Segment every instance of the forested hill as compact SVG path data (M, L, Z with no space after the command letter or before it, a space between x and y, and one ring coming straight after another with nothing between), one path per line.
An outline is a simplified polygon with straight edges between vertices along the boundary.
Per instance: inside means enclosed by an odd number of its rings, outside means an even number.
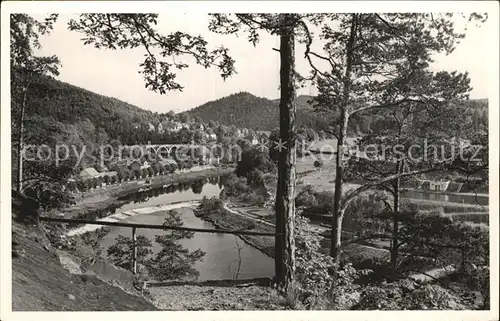
M265 130L269 131L279 127L279 99L270 100L266 98L257 97L247 92L240 92L204 104L186 112L193 117L200 117L206 122L212 120L224 125L234 125L238 127L250 128L256 130ZM319 130L330 122L323 116L318 116L309 101L314 97L303 95L297 97L297 127L304 126ZM476 123L487 124L488 103L488 99L471 99L471 100L455 103L457 110L462 110L471 117ZM384 116L387 111L374 111L353 116L349 125L349 134L366 133L377 128L373 128L375 119Z
M95 128L104 130L110 139L122 139L127 131L131 130L132 124L141 124L154 122L158 115L114 98L107 97L54 79L50 77L36 77L33 81L28 91L27 102L26 116L37 116L51 118L57 122L74 125L83 122L90 122Z
M279 127L279 100L272 100L265 98L255 96L247 92L241 92L206 103L191 110L187 111L192 117L200 117L206 122L212 120L224 125L234 125L241 128L249 128L255 130L264 130L269 131ZM299 127L303 125L315 128L316 118L310 111L311 107L307 102L310 96L299 96L297 100L297 122Z
M99 140L97 136L101 136L101 140L116 139L124 143L133 143L144 140L138 137L141 131L136 129L137 125L144 126L150 123L156 124L162 121L166 115L151 112L114 98L106 97L73 85L56 80L50 77L40 77L34 79L28 91L26 117L31 117L35 116L67 125L75 126L80 133L84 132L95 137L81 137L88 140L95 141ZM180 115L189 115L193 118L200 117L205 122L213 120L225 125L234 125L240 128L250 128L256 130L272 130L279 127L279 99L272 100L255 96L247 92L240 92L204 104ZM319 131L319 123L323 123L327 120L317 116L309 102L311 96L302 95L297 98L297 127L306 126ZM459 104L475 123L481 123L487 126L488 104L487 99L472 99ZM367 113L353 118L349 128L352 133L369 131L375 115ZM12 110L13 117L17 117L15 105Z

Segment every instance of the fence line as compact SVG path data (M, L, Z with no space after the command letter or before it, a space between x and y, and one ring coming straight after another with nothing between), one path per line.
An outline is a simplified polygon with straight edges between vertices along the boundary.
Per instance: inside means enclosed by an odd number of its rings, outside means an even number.
M139 228L148 229L169 230L188 231L206 233L215 233L228 234L243 235L266 236L272 236L281 235L281 234L261 232L255 232L239 230L235 230L231 231L227 230L211 229L194 228L171 226L148 224L127 223L119 222L93 221L91 220L75 219L53 218L47 217L39 217L39 221L58 222L62 223L85 224L95 225L114 226L122 227Z
M191 228L185 227L171 226L147 224L126 223L118 222L94 221L90 220L57 218L45 217L41 216L38 220L49 222L71 223L76 224L87 224L109 226L127 227L132 228L132 251L131 255L132 259L131 264L131 270L133 274L137 274L137 237L136 230L139 228L149 229L168 230L189 231L207 233L216 233L240 235L247 235L270 236L281 235L281 233L275 234L277 233L254 232L238 230L234 231L211 229Z

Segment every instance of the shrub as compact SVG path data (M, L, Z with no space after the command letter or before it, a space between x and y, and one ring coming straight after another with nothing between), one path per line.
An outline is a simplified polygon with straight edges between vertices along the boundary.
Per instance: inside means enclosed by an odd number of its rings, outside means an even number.
M236 175L232 174L231 174L227 179L224 185L224 191L226 196L231 196L238 197L252 192L250 187L246 184L247 182L246 178L242 177L237 177Z
M264 182L264 173L258 169L254 169L248 173L247 176L247 180L248 184L260 186L263 186Z
M436 284L427 284L411 292L408 295L404 296L399 304L400 309L411 310L461 310L469 308L461 298L440 286Z
M404 243L401 249L410 254L407 258L408 262L417 257L423 257L432 258L439 266L452 264L461 267L461 272L469 275L480 266L489 266L489 229L487 225L468 222L454 222L447 216L441 216L434 213L420 213L416 215L404 218L402 226L399 231L400 237L400 242Z
M329 191L314 191L311 186L306 186L296 198L295 203L296 207L303 207L305 212L309 213L324 214L332 213L334 201L334 196L333 192Z
M295 203L296 207L304 207L308 208L316 206L316 201L315 192L312 187L311 185L307 185L297 196L295 200Z
M320 160L316 160L314 163L314 167L317 168L321 168L323 166L323 162Z
M270 172L274 171L275 167L274 163L270 160L268 153L262 151L255 147L251 147L251 148L244 150L241 156L241 160L237 164L235 172L238 177L247 176L252 170L257 169L264 173Z
M470 308L463 299L437 284L420 284L408 279L402 279L395 282L378 284L366 287L362 292L360 301L354 307L355 310L461 310Z
M295 221L296 269L295 279L296 281L296 288L294 289L295 299L302 305L309 309L312 309L320 307L325 308L331 307L332 302L347 291L352 292L356 287L354 283L364 271L358 271L353 268L351 264L342 264L337 268L336 277L334 277L335 267L333 259L321 246L321 238L309 223L309 220L297 214Z
M195 213L198 216L209 215L215 212L219 212L223 207L223 201L216 197L208 198L204 196L199 206L196 208Z
M77 189L77 183L75 181L71 181L70 182L69 181L67 185L68 189L72 192L75 192Z

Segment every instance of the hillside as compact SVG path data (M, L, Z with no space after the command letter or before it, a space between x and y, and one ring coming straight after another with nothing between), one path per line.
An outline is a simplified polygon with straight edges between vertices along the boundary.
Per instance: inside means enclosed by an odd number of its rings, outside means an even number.
M121 272L116 268L104 262L87 266L85 273L82 269L83 265L77 259L73 260L71 254L58 250L49 240L49 234L44 226L33 225L32 217L37 214L27 205L30 201L18 193L13 192L12 197L12 311L126 311L134 310L138 311L157 310L155 306L143 297L132 285L133 276L129 271Z
M279 99L273 100L255 96L247 92L241 92L209 102L188 111L187 112L193 117L199 117L207 122L211 120L216 121L224 125L234 125L237 127L241 127L264 131L271 131L279 126ZM318 120L311 112L311 106L306 102L311 96L299 96L297 100L297 123L299 127L303 125L314 128Z
M36 77L28 90L26 117L36 116L50 118L55 121L68 125L74 125L83 122L90 121L94 128L105 132L109 138L114 139L124 140L131 128L132 124L141 124L153 122L159 117L152 112L145 110L114 98L103 96L87 90L55 79L50 77ZM13 105L13 115L16 111Z
M116 286L110 285L95 275L79 275L71 274L62 266L56 250L46 241L42 241L44 236L40 229L13 224L13 248L15 244L16 253L12 260L12 307L14 311L134 311L158 310L155 306L137 294L135 295L126 292Z

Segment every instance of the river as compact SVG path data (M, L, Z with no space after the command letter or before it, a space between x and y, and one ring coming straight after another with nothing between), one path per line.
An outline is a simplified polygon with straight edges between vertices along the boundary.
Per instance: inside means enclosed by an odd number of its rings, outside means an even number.
M199 273L199 280L243 279L263 277L272 277L274 273L274 260L247 244L234 235L223 234L197 233L190 239L184 239L179 242L190 251L200 249L206 253L201 261L196 262L194 267ZM204 221L194 215L192 201L198 201L205 197L219 196L223 186L223 178L211 178L208 182L204 181L166 186L162 188L134 193L123 198L128 203L117 209L113 213L127 213L131 216L119 217L126 222L149 224L162 224L167 210L166 204L179 203L177 209L181 215L185 227L214 229L214 225L209 222ZM406 198L442 201L453 203L470 203L475 202L475 197L468 195L451 195L428 192L408 191L401 195ZM104 256L108 247L115 243L115 238L119 235L131 237L131 228L112 228L110 232L100 242ZM161 232L157 230L139 229L137 233L148 237L154 244L153 251L159 251L159 246L154 241L155 235L167 232ZM480 204L488 204L488 197L478 197Z
M199 249L205 252L204 258L193 266L199 273L198 281L210 280L239 279L245 279L274 276L274 263L273 259L247 244L235 235L223 234L203 233L195 232L193 238L180 240L179 243L191 251ZM212 181L200 186L171 186L155 191L147 191L130 196L130 202L122 207L117 209L116 213L135 210L140 208L145 210L151 207L151 213L134 216L124 219L125 222L148 224L162 224L165 216L165 210L154 211L154 207L175 202L184 202L196 200L201 200L204 196L208 197L219 196L222 185ZM178 210L182 218L185 227L215 229L214 225L195 216L192 208L186 207ZM100 243L104 256L108 247L115 243L115 238L120 235L131 237L131 228L112 228ZM153 251L159 251L159 246L154 241L155 235L169 232L162 232L157 230L139 229L136 234L145 236L154 242Z

